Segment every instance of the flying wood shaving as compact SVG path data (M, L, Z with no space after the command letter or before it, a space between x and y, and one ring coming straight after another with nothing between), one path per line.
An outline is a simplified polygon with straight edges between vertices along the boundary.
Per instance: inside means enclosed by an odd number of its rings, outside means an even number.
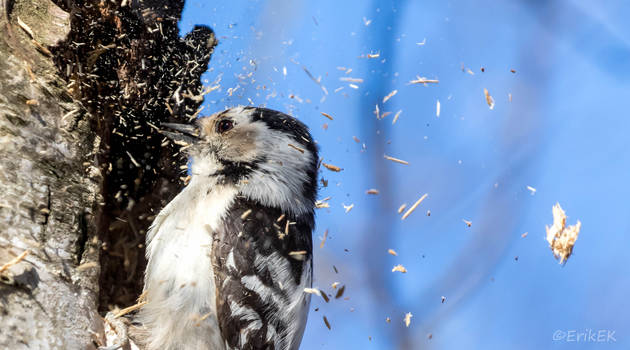
M409 165L410 164L406 161L396 158L390 156L384 155L384 158L391 161L402 164L407 165Z
M395 124L399 117L402 111L403 110L399 110L395 115L392 121L392 125Z
M323 320L326 326L330 331L331 327L331 326L326 316L323 316Z
M551 227L546 226L546 238L553 253L555 258L560 260L560 264L564 264L571 255L572 253L573 247L578 237L581 227L581 223L578 219L576 225L570 226L566 226L566 215L564 211L557 202L552 209L553 217L554 221Z
M304 292L310 294L314 294L316 295L321 296L321 294L319 290L315 288L304 288Z
M30 252L29 250L26 250L18 256L0 267L0 273L2 273L8 269L12 266L17 264L23 260Z
M380 110L378 104L375 107L375 109L374 114L375 114L377 119L379 120L381 119L380 114Z
M390 98L397 94L398 90L395 90L391 91L388 95L384 97L382 103L383 103L387 102Z
M338 288L336 287L341 283L337 282L335 282L331 284L331 287L334 289Z
M340 77L339 80L344 82L355 83L363 83L364 80L360 78L344 77Z
M405 203L403 204L399 207L397 211L399 215L400 214L401 214L406 207L408 205Z
M405 273L407 272L406 268L402 265L401 266L400 264L393 267L392 272L398 272Z
M323 248L327 238L328 234L328 229L326 229L324 235L320 244L320 249Z
M333 117L330 115L326 113L322 112L320 112L322 115L330 120L333 120Z
M408 83L411 84L420 84L435 83L435 84L439 83L439 80L435 79L428 79L424 77L417 76L416 79L417 80L412 80Z
M307 252L306 250L302 250L300 251L293 251L289 252L289 255L292 256L302 256L308 253Z
M429 194L424 194L421 198L412 205L412 207L408 209L402 217L401 220L405 220L418 206L428 195Z
M147 304L147 301L143 301L123 309L118 312L118 313L113 317L118 318L128 313L136 310Z
M527 188L531 193L531 195L534 195L535 194L537 190L534 188L530 186L527 186Z
M345 285L341 286L343 287L340 287L335 296L335 299L338 299L342 297L345 291Z
M440 116L441 106L440 102L441 101L437 100L436 107L436 117L439 117Z
M328 303L330 300L328 296L327 297L326 293L320 290L320 294L322 298L323 298L326 303Z
M494 100L485 87L484 89L484 93L486 101L489 107L489 109L493 110L495 105Z
M300 152L300 153L304 153L305 152L304 149L301 148L292 144L288 144L288 146Z
M396 256L398 255L397 252L392 249L388 249L388 253L391 255Z
M366 192L366 194L377 195L379 194L379 190L375 189L368 189Z
M468 220L462 219L463 221L467 226L467 227L471 227L472 223L473 222Z
M404 322L406 327L409 327L411 320L412 316L413 317L412 313L408 312L410 313L406 313L404 317Z
M354 204L352 204L348 206L342 204L345 210L345 213L348 213L354 206Z
M316 201L315 206L315 207L319 209L324 208L330 208L330 206L328 202L318 201Z
M338 172L342 171L341 170L341 168L337 166L331 164L323 163L321 164L327 169L331 171Z
M140 167L140 165L133 157L130 152L126 151L126 152L128 155L131 161L136 167Z

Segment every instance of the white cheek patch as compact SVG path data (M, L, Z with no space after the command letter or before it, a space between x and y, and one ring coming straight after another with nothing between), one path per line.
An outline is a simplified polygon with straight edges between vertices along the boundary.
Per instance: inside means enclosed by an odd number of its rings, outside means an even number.
M257 148L260 156L264 156L266 161L259 163L257 168L240 187L240 192L250 199L259 201L261 204L272 207L278 207L285 211L298 215L310 212L313 207L312 201L303 195L304 184L310 181L308 172L313 165L313 154L290 136L278 130L268 129L264 122L256 122L251 124L258 129ZM296 146L305 152L303 153L290 145Z

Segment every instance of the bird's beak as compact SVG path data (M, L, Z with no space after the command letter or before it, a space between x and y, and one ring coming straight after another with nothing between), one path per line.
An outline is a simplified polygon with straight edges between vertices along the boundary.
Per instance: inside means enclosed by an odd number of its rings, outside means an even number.
M162 123L160 127L171 129L177 132L168 131L164 130L160 130L160 134L161 133L169 138L174 141L174 143L184 146L190 145L194 143L199 140L199 131L196 125L185 124L169 123Z

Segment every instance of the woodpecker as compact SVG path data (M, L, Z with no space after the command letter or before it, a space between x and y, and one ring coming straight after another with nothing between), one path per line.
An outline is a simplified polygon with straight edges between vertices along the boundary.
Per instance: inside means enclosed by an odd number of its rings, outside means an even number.
M172 131L162 132L173 139L189 144L185 149L191 161L189 183L156 217L147 234L147 260L144 290L146 303L137 314L136 321L141 324L144 347L149 350L202 349L220 350L225 349L298 349L305 328L311 295L303 291L312 284L312 232L314 228L314 210L317 188L318 150L306 126L291 116L267 108L237 107L198 120L193 125L163 124Z

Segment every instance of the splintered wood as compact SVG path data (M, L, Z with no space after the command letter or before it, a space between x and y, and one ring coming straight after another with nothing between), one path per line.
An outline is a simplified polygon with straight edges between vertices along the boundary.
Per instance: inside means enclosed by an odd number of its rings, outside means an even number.
M25 251L15 258L4 264L0 267L0 274L3 273L12 266L17 264L23 260L29 253L31 251L27 250Z
M424 77L417 76L415 80L413 80L409 81L409 84L422 84L435 83L435 84L439 83L439 80L435 79L428 79Z
M331 327L331 326L326 316L323 316L323 320L326 326L330 331Z
M402 164L407 165L409 165L410 164L406 161L396 158L386 155L384 155L384 158L391 161Z
M121 317L128 313L136 310L147 304L147 301L142 301L138 303L123 309L116 313L114 317L117 318Z
M323 163L321 164L327 169L331 171L338 172L342 171L341 170L341 168L337 166L331 164Z
M383 98L382 102L383 104L387 102L390 98L397 94L398 90L393 90L393 91L388 94L388 95Z
M574 245L578 237L581 226L581 222L578 220L576 224L572 226L566 226L566 215L564 211L557 202L552 208L552 212L554 221L551 227L546 226L546 238L553 253L555 258L560 260L559 264L565 264L568 258L571 256Z
M403 265L399 264L400 265L397 265L392 268L392 272L397 272L406 273L407 271L405 267Z
M493 110L495 105L494 99L492 97L489 92L485 87L484 89L484 93L486 101L489 107L489 109Z
M333 120L333 117L330 115L326 113L322 112L320 112L322 115L330 120Z
M409 326L411 322L411 319L413 316L411 312L407 313L406 313L404 317L404 323L406 327L410 327Z
M421 203L428 195L429 194L424 194L420 199L413 204L411 208L410 208L405 212L401 218L401 220L405 220Z

